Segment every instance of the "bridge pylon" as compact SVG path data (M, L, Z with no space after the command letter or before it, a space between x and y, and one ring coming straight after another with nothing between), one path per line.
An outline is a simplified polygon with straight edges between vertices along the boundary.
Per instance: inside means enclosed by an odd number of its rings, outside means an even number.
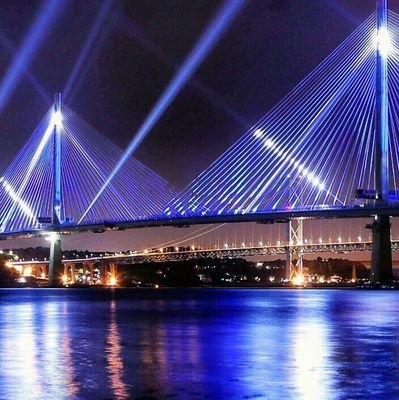
M50 249L49 264L48 287L58 287L62 285L62 280L63 270L62 259L61 238L59 232L51 234L50 240Z
M387 17L388 19L388 0L377 0L377 38L376 61L376 100L375 131L376 135L375 142L375 170L376 204L381 205L388 204L389 188L389 135L388 112L388 82L387 78L388 68L388 56L386 40L389 40ZM391 232L390 231L390 217L385 215L376 215L373 222L368 226L372 231L372 257L370 281L373 284L389 284L393 280L392 265Z
M51 221L53 227L59 228L62 223L61 212L62 199L61 182L61 141L62 119L62 98L61 93L56 93L55 97L52 123L54 123L53 138L53 149L52 153L53 163L53 188L52 211L52 216ZM50 239L49 275L48 287L57 287L62 285L62 276L63 272L62 259L61 238L59 232L54 232Z

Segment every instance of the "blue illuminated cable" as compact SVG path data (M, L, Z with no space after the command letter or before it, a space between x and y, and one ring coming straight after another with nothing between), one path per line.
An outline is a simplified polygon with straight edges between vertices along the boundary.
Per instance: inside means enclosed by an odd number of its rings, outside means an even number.
M80 223L87 213L98 199L111 181L140 144L168 107L197 69L207 55L216 44L224 32L237 14L245 4L245 0L230 0L225 2L205 32L198 41L156 104L129 144L123 155L113 169L107 180L93 199L88 208L81 218L78 223Z
M234 207L230 204L235 199L230 197L229 193L232 189L227 186L224 186L223 182L227 183L226 179L230 179L231 188L234 188L234 195L240 194L247 199L256 199L246 205L248 211L264 206L260 202L264 196L264 185L260 180L261 186L258 185L258 190L248 192L249 189L257 179L257 175L262 176L257 172L262 170L262 166L258 166L256 171L252 170L249 175L251 164L256 165L256 158L260 159L261 155L260 146L250 140L240 140L238 146L233 144L233 150L229 149L218 161L227 160L226 162L220 164L220 169L218 163L214 163L208 171L200 175L199 179L185 189L179 197L174 199L175 207L171 204L165 210L169 213L173 211L177 207L179 213L184 214L188 211L195 212L209 212L206 210L216 209L220 212L232 212ZM369 30L367 34L362 33L360 40L361 45L359 48L359 40L355 41L356 46L351 47L346 51L349 61L352 65L351 68L345 68L351 75L352 80L356 75L356 70L362 67L364 61L372 51L370 44L370 40L372 29L374 29L373 18L369 18L365 26L358 31L365 29ZM306 144L311 145L312 140L306 139L306 135L301 137L301 141L290 139L290 135L289 131L285 133L287 139L283 139L281 135L277 138L270 134L268 135L279 143L274 155L282 154L283 158L285 148L295 146L299 149ZM317 97L312 95L300 103L302 104L307 101L309 106L309 98L313 101L318 101L318 104L326 103L325 96L334 92L324 86L322 96L315 89L313 83L307 78L307 85L313 93L317 93ZM272 175L268 177L263 172L263 182L268 179L272 189L278 188L279 176L278 169L274 171L275 179L269 180L273 175L273 169L269 171ZM267 136L269 129L264 127L270 124L265 117L261 123L254 125L253 129L243 137L247 139L253 134L256 129L260 129L265 130ZM349 81L344 75L340 81L335 75L331 83L337 87L341 86L341 93L342 87L349 86ZM312 196L321 197L319 193L307 182L305 186L310 193L308 196ZM285 159L280 165L280 169L282 165L287 171L291 164L290 160ZM300 162L307 162L308 157L306 151L299 158ZM218 194L219 201L215 203L216 197L213 201L212 191ZM344 94L336 94L336 102L339 103ZM195 193L194 197L184 198L184 193ZM240 156L237 164L234 157L230 156L235 153ZM359 59L357 51L352 49L360 49L363 54ZM312 169L311 174L318 174L318 168ZM295 96L290 97L297 99L297 95L302 91L295 90ZM311 132L317 131L313 124L310 124ZM270 153L268 157L262 156L266 164L270 158ZM328 120L328 113L324 111L323 119ZM272 201L277 200L275 204L279 202L278 196L273 196ZM299 114L294 111L294 118L301 118ZM319 126L324 126L323 120L318 120ZM331 110L335 109L335 104L329 104ZM330 68L324 65L324 71ZM236 197L236 205L240 200ZM286 125L289 120L284 119ZM350 166L346 164L347 171ZM341 63L338 68L343 68ZM346 80L346 85L341 84ZM311 76L317 76L316 72ZM289 100L284 104L290 104ZM235 176L237 180L231 180ZM291 109L291 120L293 118ZM201 208L201 203L205 205ZM233 164L233 170L230 169ZM348 197L348 191L345 196ZM280 105L285 103L282 101ZM203 186L205 190L201 190ZM330 193L331 189L326 193ZM219 188L222 188L222 193ZM248 183L248 190L246 188Z

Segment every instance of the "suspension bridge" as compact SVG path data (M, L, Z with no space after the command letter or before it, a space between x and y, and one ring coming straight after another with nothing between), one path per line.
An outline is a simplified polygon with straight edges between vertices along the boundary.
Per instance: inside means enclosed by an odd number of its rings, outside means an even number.
M242 222L286 223L289 246L287 254L287 279L291 278L293 271L300 271L303 253L303 224L306 219L370 217L372 260L371 281L383 283L392 281L392 256L390 228L390 217L399 215L399 142L398 138L399 100L399 15L388 10L387 0L377 0L377 11L362 24L285 98L243 134L241 138L181 192L130 155L139 142L134 140L124 152L64 104L60 93L56 95L54 104L40 122L25 145L0 179L0 237L24 236L49 234L51 238L49 269L49 285L58 285L62 261L61 234L67 232L116 230L140 227ZM157 109L158 115L170 102L170 94L167 90ZM149 130L157 119L144 122L141 134ZM181 87L185 80L179 79L174 84Z

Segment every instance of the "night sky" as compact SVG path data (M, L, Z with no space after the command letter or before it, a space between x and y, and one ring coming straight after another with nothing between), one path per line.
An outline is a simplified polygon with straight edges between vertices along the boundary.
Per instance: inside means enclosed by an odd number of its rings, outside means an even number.
M141 145L134 156L177 187L181 189L189 183L298 83L364 20L375 10L375 0L251 0L245 7L187 85ZM94 45L74 86L66 104L97 129L122 147L126 146L211 18L223 2L214 0L114 0ZM59 0L63 8L31 62L29 70L42 86L51 101L54 92L63 90L102 3L97 0ZM0 116L0 132L2 139L0 169L4 171L49 107L28 80L22 77ZM42 1L26 0L0 0L0 31L2 42L6 41L16 49L22 42ZM132 231L128 233L91 236L83 246L80 234L65 240L66 247L122 249L143 246L149 236L158 241L172 229L164 228L162 233L151 231ZM2 53L0 60L0 73L3 78L13 56L0 46ZM390 0L390 8L399 12L399 1Z

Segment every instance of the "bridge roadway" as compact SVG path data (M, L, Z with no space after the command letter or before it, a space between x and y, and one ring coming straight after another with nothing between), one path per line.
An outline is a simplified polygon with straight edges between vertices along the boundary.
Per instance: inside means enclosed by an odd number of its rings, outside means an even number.
M135 228L144 228L168 226L184 227L192 225L227 223L254 222L267 224L288 222L291 219L296 219L300 218L309 219L329 219L352 218L363 218L372 217L379 215L399 216L399 200L385 204L379 205L368 204L345 206L337 206L325 205L297 207L291 210L284 209L258 213L248 213L244 214L237 212L236 214L171 217L164 216L139 219L132 221L107 221L90 223L77 225L73 223L64 223L60 225L43 225L40 227L22 231L8 232L0 233L0 240L19 237L24 238L44 235L51 232L71 233L78 232L91 232L100 233L108 231L123 230Z
M296 245L287 246L283 244L274 246L234 247L226 247L218 249L181 248L177 251L165 251L165 249L154 249L124 253L118 253L98 255L86 258L67 259L63 259L64 264L98 263L96 262L122 264L138 264L148 262L157 262L180 261L199 259L236 258L259 256L269 256L286 255L287 251L298 254L300 252L304 254L341 253L371 251L372 241L365 242L345 242ZM13 266L42 265L47 265L49 260L34 260L28 261L22 260L19 260L8 263ZM392 250L396 251L399 250L399 239L392 241Z

